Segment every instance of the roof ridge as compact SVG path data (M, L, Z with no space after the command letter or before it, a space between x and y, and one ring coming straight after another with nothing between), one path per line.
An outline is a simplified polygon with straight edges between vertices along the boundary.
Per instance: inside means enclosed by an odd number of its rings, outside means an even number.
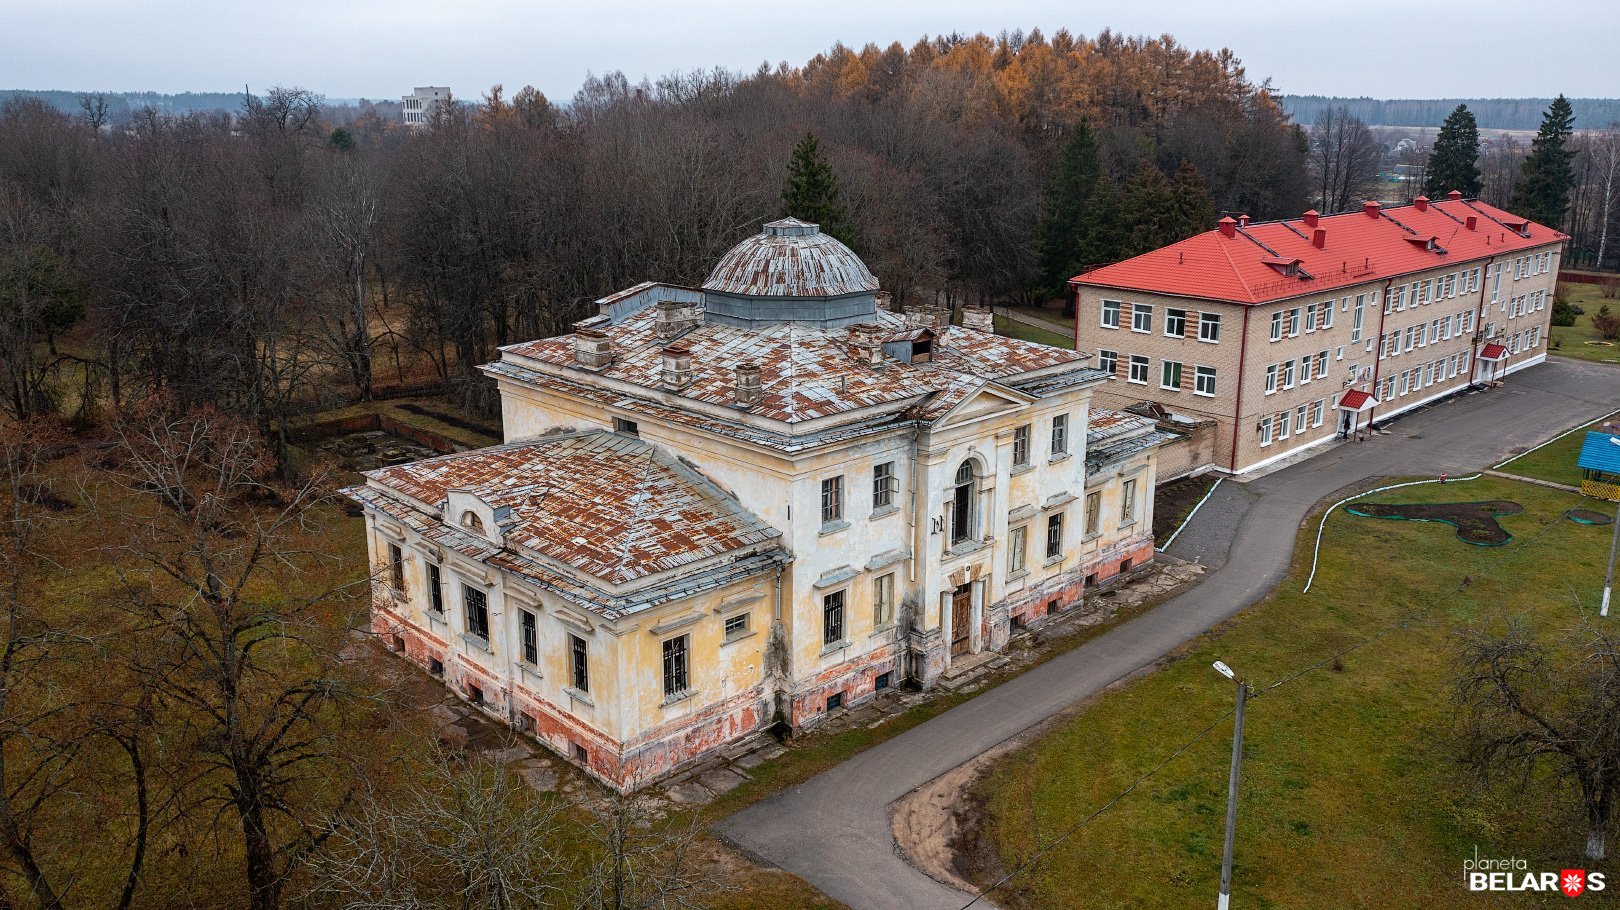
M1253 289L1238 266L1230 251L1227 248L1225 244L1216 239L1217 247L1225 257L1233 275L1238 281L1250 303L1258 302ZM1219 231L1213 231L1208 233L1219 235Z
M654 448L649 444L636 455L643 463L634 485L635 492L628 500L632 518L631 525L620 538L614 562L610 567L613 583L623 582L623 567L629 561L632 545L641 539L650 520L652 512L640 507L652 496L647 490L648 474L656 462Z

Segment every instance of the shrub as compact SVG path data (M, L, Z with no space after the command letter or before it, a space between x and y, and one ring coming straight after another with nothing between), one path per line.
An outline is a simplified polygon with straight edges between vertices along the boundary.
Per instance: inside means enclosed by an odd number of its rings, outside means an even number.
M1552 326L1573 326L1576 321L1576 312L1567 299L1561 296L1555 295L1550 319Z
M1600 337L1606 340L1620 340L1620 317L1604 312L1593 317L1593 325Z
M1620 275L1616 275L1608 278L1600 284L1600 293L1603 298L1608 299L1613 299L1620 298Z

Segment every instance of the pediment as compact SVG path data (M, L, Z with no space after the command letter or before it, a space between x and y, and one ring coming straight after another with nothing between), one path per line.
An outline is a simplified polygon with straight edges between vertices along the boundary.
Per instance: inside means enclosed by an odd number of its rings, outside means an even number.
M991 417L1020 410L1034 401L1033 397L1001 385L990 383L980 388L953 407L935 423L935 427L946 427L976 422Z

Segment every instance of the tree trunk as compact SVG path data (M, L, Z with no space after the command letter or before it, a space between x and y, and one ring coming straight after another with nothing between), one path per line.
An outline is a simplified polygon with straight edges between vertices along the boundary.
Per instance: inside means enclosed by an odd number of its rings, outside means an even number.
M1586 841L1584 854L1587 860L1600 861L1605 860L1606 840L1605 825L1594 825L1589 830Z

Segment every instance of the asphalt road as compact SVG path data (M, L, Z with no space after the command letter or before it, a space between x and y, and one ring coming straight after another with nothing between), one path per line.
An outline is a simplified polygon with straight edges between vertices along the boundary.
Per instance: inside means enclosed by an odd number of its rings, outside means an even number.
M1191 590L1085 644L796 786L751 806L716 826L722 837L752 857L792 872L855 910L957 910L970 898L908 865L897 852L890 830L888 804L932 779L1145 666L1257 601L1285 575L1298 527L1312 506L1333 492L1376 476L1464 473L1489 466L1576 423L1620 407L1620 368L1557 358L1513 375L1504 388L1452 400L1395 421L1388 436L1342 446L1248 484L1224 482L1170 551L1179 556L1201 559L1213 569Z

